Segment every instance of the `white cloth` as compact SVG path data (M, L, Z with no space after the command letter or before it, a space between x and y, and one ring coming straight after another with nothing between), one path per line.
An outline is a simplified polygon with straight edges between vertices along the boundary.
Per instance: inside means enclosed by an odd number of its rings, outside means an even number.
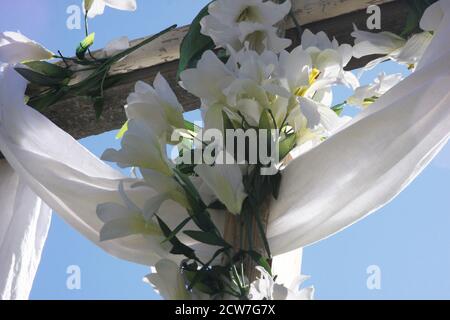
M347 227L386 204L407 187L445 145L450 136L450 93L448 89L450 82L450 43L447 36L450 31L450 0L440 1L445 14L435 38L429 48L415 73L403 81L349 123L347 127L314 149L293 161L283 174L283 181L279 200L272 206L268 234L273 252L281 253L319 241Z
M439 60L428 59L415 74L394 88L354 120L343 130L316 148L292 162L285 171L279 200L272 207L268 234L273 254L280 254L320 240L348 226L387 203L414 179L444 145L449 138L450 126L450 44L444 36L450 27L449 10L446 10L444 21L430 49L439 48L439 54L427 53L434 58L440 56ZM23 104L23 95L26 85L14 71L7 68L0 83L0 149L23 182L76 229L102 248L117 257L145 264L154 264L160 256L149 251L149 245L144 237L135 236L103 243L98 243L98 234L102 224L95 214L97 203L120 201L116 186L123 176L100 161L73 139L40 114ZM127 190L128 194L140 204L150 193L139 190ZM11 248L17 248L13 255L24 260L29 253L12 241ZM171 212L173 220L179 220L184 212L175 210ZM12 270L0 274L0 278L16 277Z
M1 206L0 215L0 300L13 299L27 299L32 287L35 274L38 267L42 251L47 235L51 217L51 209L43 203L15 173L5 160L0 160L0 202Z

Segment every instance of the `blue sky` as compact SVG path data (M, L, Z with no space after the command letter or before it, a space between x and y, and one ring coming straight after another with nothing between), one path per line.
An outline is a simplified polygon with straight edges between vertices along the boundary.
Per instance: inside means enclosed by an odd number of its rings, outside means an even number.
M404 192L390 204L373 215L333 237L305 249L303 273L312 276L307 285L315 285L317 299L450 299L450 231L450 150L448 146L426 171ZM140 280L150 271L146 267L119 260L108 255L93 245L54 215L48 239L31 295L31 299L159 299L152 289ZM131 39L154 33L174 23L181 25L188 24L198 11L206 4L208 0L138 0L139 8L134 14L107 9L104 15L92 20L89 28L97 34L96 46L101 47L110 40L126 34ZM70 30L66 29L67 7L72 4L80 5L81 1L59 0L15 0L1 5L8 14L3 16L0 22L0 30L19 30L26 35L44 44L53 51L61 50L67 55L71 55L79 40L83 38L83 30ZM83 144L98 156L107 148L119 146L112 132L82 140ZM80 266L81 272L81 290L68 290L66 286L67 268L72 265ZM368 290L366 283L368 276L367 267L377 265L381 271L381 290ZM385 63L363 77L362 82L370 81L379 72L408 72L392 63ZM348 90L337 90L336 103L345 100ZM194 119L199 117L198 113L193 113L189 116Z

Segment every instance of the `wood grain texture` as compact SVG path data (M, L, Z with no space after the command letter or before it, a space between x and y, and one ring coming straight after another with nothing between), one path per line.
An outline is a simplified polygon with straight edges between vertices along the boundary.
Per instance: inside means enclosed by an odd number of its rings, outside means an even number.
M151 83L159 71L168 80L187 112L199 108L199 101L180 87L177 82L176 76L179 54L179 44L188 30L188 26L174 30L139 50L120 62L113 68L112 73L124 75L123 79L113 88L106 90L105 95L105 110L100 120L96 121L90 98L69 97L43 111L44 115L61 128L77 139L99 134L120 128L126 120L123 108L127 97L134 87L136 81L140 80ZM380 4L382 16L382 30L400 33L403 29L408 11L406 0L294 0L294 9L297 19L303 27L315 32L324 31L331 37L335 37L341 43L354 43L350 35L354 24L364 31L368 16L366 12L367 5ZM294 45L299 45L299 36L291 21L288 25L287 36L293 40ZM353 69L360 67L370 59L352 60L348 68ZM139 39L132 42L133 45L143 39Z

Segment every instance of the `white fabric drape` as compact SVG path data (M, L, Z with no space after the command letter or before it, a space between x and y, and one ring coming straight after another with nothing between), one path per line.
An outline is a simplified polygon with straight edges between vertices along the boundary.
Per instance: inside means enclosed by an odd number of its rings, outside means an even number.
M27 299L33 284L34 277L38 267L42 250L47 236L51 215L51 209L38 198L31 190L15 173L4 159L0 163L0 202L1 206L0 215L0 299Z
M279 199L271 209L271 217L268 234L274 252L281 253L319 241L345 228L386 204L408 186L446 144L450 134L450 93L448 89L450 82L450 43L447 38L450 31L450 0L439 1L445 14L434 39L419 65L418 70L390 91L349 123L347 127L316 148L293 161L285 171Z
M427 59L416 73L396 87L356 118L343 130L316 148L293 161L285 170L280 199L273 205L268 234L273 253L279 254L295 249L322 239L346 227L382 206L394 197L418 175L448 140L450 129L450 45L445 36L450 28L449 8L445 8L446 16L429 50L439 50L439 54L432 52L426 54ZM160 255L149 250L150 245L144 237L135 236L103 243L98 243L98 234L102 224L95 214L97 204L105 202L121 202L117 190L118 183L125 177L100 161L72 138L40 114L23 104L25 82L10 68L6 68L0 81L0 149L21 180L69 223L96 244L117 257L145 264L154 264ZM15 257L32 260L32 256L17 243L24 240L19 238L8 246ZM127 193L137 202L142 204L151 192L128 188ZM173 208L171 212L174 221L181 219L185 212ZM0 274L0 279L17 277L14 269ZM24 230L30 226L23 225Z

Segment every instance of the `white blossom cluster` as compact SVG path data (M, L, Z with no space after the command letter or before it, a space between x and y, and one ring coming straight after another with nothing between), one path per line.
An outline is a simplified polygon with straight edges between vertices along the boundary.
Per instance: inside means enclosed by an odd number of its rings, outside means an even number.
M300 46L290 51L284 51L292 42L278 35L276 25L285 18L291 8L289 0L281 4L260 0L217 0L209 6L209 15L201 20L202 33L211 37L217 46L226 48L230 58L224 63L213 51L205 52L195 68L184 71L181 75L181 86L201 100L204 128L223 129L223 113L237 126L243 121L251 126L257 127L263 112L268 110L273 117L275 127L295 135L295 147L284 160L285 164L323 141L344 126L349 118L339 116L332 108L334 85L344 85L356 91L348 100L348 104L365 107L385 93L403 78L398 75L381 75L374 84L361 87L357 76L345 69L353 56L360 57L375 53L387 55L368 64L372 67L383 59L390 58L409 65L415 65L432 37L429 32L417 35L408 41L389 33L374 34L355 30L356 45L340 44L322 32L315 34L307 30L303 33ZM154 238L154 251L160 253L162 260L156 266L156 273L145 278L167 299L200 298L201 294L188 291L176 257L168 253L167 246L161 246L162 234L155 221L155 214L164 215L164 204L169 201L189 210L186 194L175 179L173 162L167 157L166 148L174 131L181 131L184 136L191 134L184 127L182 107L165 79L159 74L152 86L138 81L134 92L129 96L126 108L128 127L123 137L121 150L107 150L103 156L104 160L115 162L122 167L138 167L144 181L135 187L148 187L157 192L145 202L144 208L139 208L121 191L126 206L107 204L99 206L98 215L105 224L102 230L102 240L136 234ZM231 213L238 214L247 195L243 185L243 167L236 164L219 166L198 165L195 169L197 176L190 179L208 204L219 199ZM302 280L289 287L277 284L267 272L260 268L261 278L251 285L251 299L311 299L313 289L298 290Z
M387 32L371 33L354 29L355 46L339 43L322 32L315 34L307 30L303 33L300 46L288 52L291 41L280 37L277 26L291 10L290 0L279 4L271 1L255 0L215 0L209 7L209 14L201 22L202 33L210 37L218 47L225 48L229 56L225 63L212 51L205 52L195 68L184 71L181 75L181 85L201 100L204 128L223 129L225 114L237 128L242 122L257 128L263 112L270 112L273 118L272 129L279 129L282 134L296 137L292 149L282 162L286 166L295 158L319 144L345 126L349 118L338 114L333 108L333 87L344 84L355 92L346 100L347 104L366 108L400 82L403 76L382 74L371 84L361 86L358 77L345 70L353 56L358 58L373 54L383 55L366 66L367 70L386 59L392 59L414 70L424 54L443 15L439 3L430 7L420 23L424 32L405 39ZM124 168L138 168L140 179L122 182L119 187L122 203L106 202L98 206L97 214L103 225L100 235L102 242L140 234L148 240L146 250L159 258L154 272L146 278L166 299L207 299L204 294L187 289L185 277L179 266L180 258L170 253L170 246L156 220L157 216L162 218L172 227L182 223L170 214L175 210L190 210L189 196L178 180L174 162L168 156L167 148L187 139L195 140L195 132L186 128L181 104L165 79L158 74L152 86L140 81L128 98L126 109L128 121L119 150L108 149L101 158L115 163ZM247 196L243 180L248 168L241 165L211 165L201 164L194 168L195 175L183 182L196 190L207 205L219 200L228 212L238 215ZM298 289L306 278L302 277L290 284L278 284L268 272L259 267L261 277L250 285L250 299L312 299L313 289ZM0 61L16 64L28 59L45 60L52 58L52 53L19 33L5 32L0 35ZM131 11L136 9L136 1L84 0L85 9L90 17L103 13L105 6ZM196 251L201 258L211 259L211 250L187 237L180 236L181 240ZM140 188L149 195L144 203L137 203L126 192ZM211 209L211 216L221 224L221 216ZM175 131L181 137L176 142L172 138Z

